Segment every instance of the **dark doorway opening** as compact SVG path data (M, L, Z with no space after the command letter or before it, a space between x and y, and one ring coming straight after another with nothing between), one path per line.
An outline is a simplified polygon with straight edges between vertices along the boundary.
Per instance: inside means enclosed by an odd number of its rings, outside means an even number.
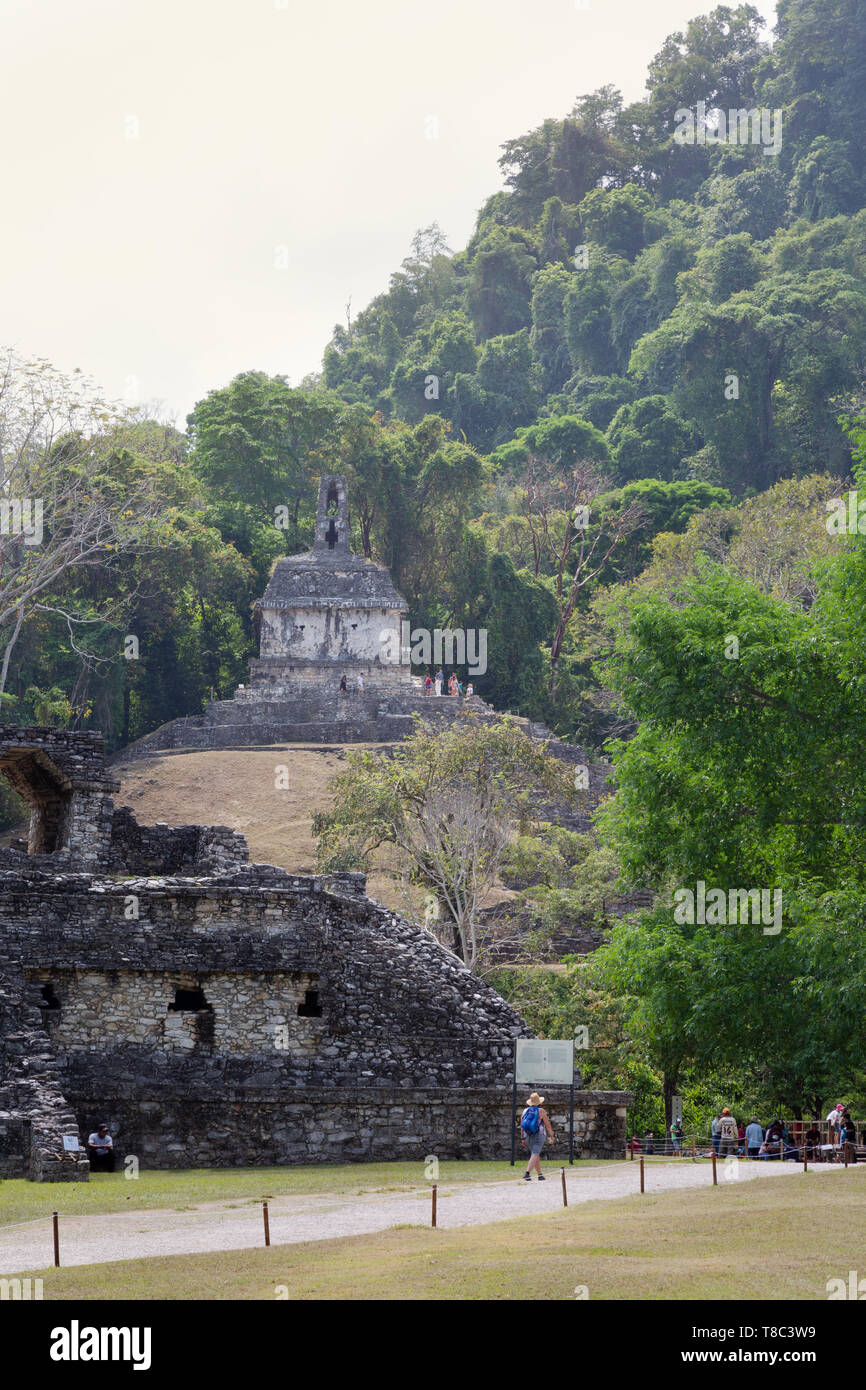
M197 1012L205 1010L212 1011L212 1007L207 1002L202 989L194 989L176 988L174 1002L168 1006L168 1011L192 1011Z
M339 538L336 526L333 518L331 518L325 538L330 549L334 548Z
M0 769L24 806L29 808L30 822L27 848L30 855L50 853L67 848L70 828L72 796L72 784L66 776L41 749L13 748L6 749L0 760Z
M322 1017L322 1011L318 990L309 989L305 993L305 998L303 1003L298 1005L297 1012L298 1016L307 1017Z
M39 1005L42 1009L59 1010L61 1007L60 1001L57 997L52 982L45 982L41 988L41 997L43 1002Z

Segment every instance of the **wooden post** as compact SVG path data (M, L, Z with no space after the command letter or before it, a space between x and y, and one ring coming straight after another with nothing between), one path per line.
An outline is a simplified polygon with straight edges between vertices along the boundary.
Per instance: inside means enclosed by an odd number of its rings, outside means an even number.
M713 1185L717 1185L717 1158L714 1148L712 1151L712 1163L713 1181Z
M803 1155L803 1162L804 1172L808 1172L808 1149L804 1138Z
M265 1199L263 1206L264 1240L265 1246L270 1246L269 1214L268 1207L268 1203Z
M434 1229L437 1225L437 1186L435 1183L432 1187L432 1217L431 1224Z
M53 1211L53 1232L54 1254L54 1267L60 1267L59 1238L58 1211Z
M633 1144L628 1144L629 1156L630 1160L634 1161L634 1149Z
M565 1172L563 1166L561 1170L562 1191L563 1199L563 1204L566 1208L568 1204Z
M640 1162L640 1190L643 1194L645 1190L644 1156L641 1153Z

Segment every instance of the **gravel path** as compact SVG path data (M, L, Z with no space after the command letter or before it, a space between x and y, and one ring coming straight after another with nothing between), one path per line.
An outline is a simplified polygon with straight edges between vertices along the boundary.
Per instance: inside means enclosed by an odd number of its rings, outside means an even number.
M187 1211L158 1209L107 1214L60 1217L60 1255L64 1266L157 1256L244 1248L263 1245L263 1223L260 1203L208 1203ZM429 1226L431 1213L430 1189L415 1193L371 1194L360 1196L280 1196L269 1199L271 1243L276 1245L371 1233L402 1224ZM560 1169L546 1164L547 1176L543 1184L523 1182L518 1176L503 1182L441 1185L438 1195L438 1226L445 1228L486 1223L562 1207ZM0 1275L47 1267L54 1259L50 1216L44 1220L4 1228L0 1223ZM631 1162L566 1172L569 1205L639 1194L639 1163ZM646 1193L708 1186L712 1180L708 1161L646 1164ZM802 1169L795 1163L752 1163L740 1161L737 1170L739 1182L796 1176ZM826 1165L821 1171L844 1172L842 1166ZM719 1183L725 1181L725 1163L719 1162ZM49 1199L62 1206L62 1198L53 1190Z

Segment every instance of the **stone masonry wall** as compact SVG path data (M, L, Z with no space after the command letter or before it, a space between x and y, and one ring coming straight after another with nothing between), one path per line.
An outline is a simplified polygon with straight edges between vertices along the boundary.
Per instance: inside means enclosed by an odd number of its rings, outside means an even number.
M62 1094L85 1130L106 1117L121 1147L152 1166L333 1161L350 1156L507 1155L513 1037L528 1032L512 1008L420 928L358 895L361 884L332 882L350 891L334 894L321 879L293 877L269 866L246 866L210 879L160 878L96 879L86 875L0 874L0 930L5 954L23 963L32 992L49 985L55 1006L43 1008L45 1051L54 1051ZM583 1152L604 1156L623 1147L627 1097L580 1100ZM177 989L202 991L205 1009L170 1010ZM309 990L315 991L318 1017L297 1013ZM130 896L138 902L138 918L125 915Z
M321 1017L299 1015L309 991L318 990L319 976L309 972L276 970L263 977L245 973L162 971L62 971L42 968L32 974L41 983L50 982L61 1007L46 1013L53 1049L63 1052L88 1048L101 1049L113 1040L122 1040L123 1046L156 1048L168 1056L197 1050L239 1056L278 1049L299 1055L315 1053L322 1044L324 1029ZM206 1007L199 1010L174 1008L177 990L192 994L203 989Z
M191 825L171 827L164 823L141 826L129 806L114 810L111 826L109 854L109 867L112 872L165 875L179 874L204 875L247 863L249 855L245 837L227 827Z
M444 1159L508 1160L511 1146L511 1089L468 1088L397 1092L387 1087L340 1096L326 1089L311 1089L278 1102L251 1100L243 1106L242 1143L237 1143L239 1121L224 1102L198 1099L181 1103L174 1099L112 1101L106 1116L121 1154L135 1154L142 1167L243 1166L387 1160L398 1158L418 1161L420 1169L429 1155ZM621 1158L624 1152L627 1093L575 1092L575 1158ZM544 1158L560 1163L568 1159L568 1094L545 1097L557 1143L545 1146ZM78 1099L82 1121L106 1110L102 1097L82 1094ZM517 1165L526 1159L518 1134L516 1146Z

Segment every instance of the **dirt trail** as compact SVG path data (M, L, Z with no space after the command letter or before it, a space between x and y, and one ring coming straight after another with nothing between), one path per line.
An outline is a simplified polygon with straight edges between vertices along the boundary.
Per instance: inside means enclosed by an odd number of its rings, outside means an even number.
M261 1203L207 1203L188 1211L156 1209L133 1212L63 1217L59 1221L62 1266L260 1246L264 1243ZM429 1226L431 1213L430 1190L420 1192L353 1196L280 1196L269 1199L271 1244L276 1245L371 1233L404 1224ZM438 1196L438 1226L446 1228L487 1223L559 1208L563 1202L559 1169L550 1168L545 1183L525 1183L517 1176L501 1183L441 1185ZM0 1229L0 1275L45 1268L52 1260L51 1216L42 1221ZM639 1195L639 1164L632 1162L566 1173L569 1204ZM704 1187L712 1182L710 1164L685 1162L674 1164L646 1164L646 1193ZM740 1162L737 1166L738 1181L794 1178L802 1173L799 1164ZM719 1182L725 1181L725 1163L719 1162ZM841 1173L845 1169L827 1166L820 1171ZM63 1206L54 1188L49 1200Z

